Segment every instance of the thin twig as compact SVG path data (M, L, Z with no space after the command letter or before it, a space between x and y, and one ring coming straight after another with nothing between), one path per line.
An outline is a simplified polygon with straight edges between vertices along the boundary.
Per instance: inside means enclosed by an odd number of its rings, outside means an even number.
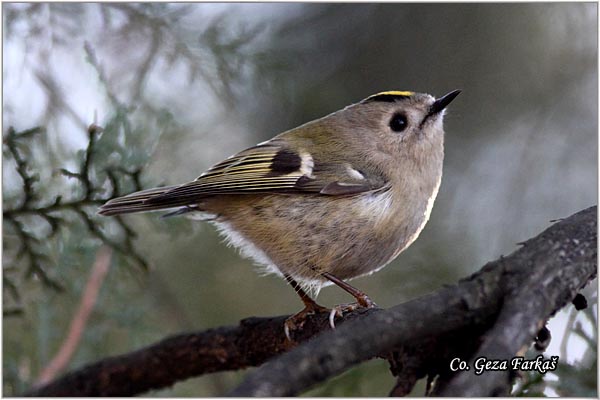
M35 384L36 386L46 384L56 377L61 371L65 369L76 350L83 334L86 325L95 305L102 284L109 270L112 256L112 252L109 247L103 246L97 251L96 258L91 273L82 295L81 301L77 310L73 317L66 337L57 353L47 366L43 369Z

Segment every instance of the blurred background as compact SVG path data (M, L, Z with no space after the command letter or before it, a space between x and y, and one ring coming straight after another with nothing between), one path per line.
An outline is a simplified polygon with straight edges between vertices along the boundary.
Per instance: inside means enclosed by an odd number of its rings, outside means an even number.
M478 270L484 263L515 251L517 243L536 235L556 220L597 203L598 100L597 3L514 4L145 4L3 3L3 366L4 396L16 395L35 383L61 347L77 310L102 243L113 244L108 272L97 280L95 306L65 368L70 370L105 357L131 351L176 333L234 324L245 317L283 315L301 310L300 300L286 283L274 276L260 277L253 265L224 244L208 224L150 214L111 219L95 216L96 206L116 189L123 194L136 188L188 182L216 162L244 148L383 90L414 90L439 96L458 88L464 91L452 104L446 118L446 152L444 178L429 222L417 242L379 273L352 281L385 308L438 289ZM595 281L585 292L589 311L576 314L569 305L548 323L554 339L545 354L561 356L560 370L543 378L528 376L514 388L520 394L596 396L597 288ZM306 393L315 396L386 396L395 383L384 360L372 360ZM235 386L246 375L244 371L215 374L188 380L151 396L216 396ZM320 292L319 303L329 306L350 300L343 291L330 286ZM100 134L86 130L93 121L105 130ZM422 396L425 387L421 382L412 393Z

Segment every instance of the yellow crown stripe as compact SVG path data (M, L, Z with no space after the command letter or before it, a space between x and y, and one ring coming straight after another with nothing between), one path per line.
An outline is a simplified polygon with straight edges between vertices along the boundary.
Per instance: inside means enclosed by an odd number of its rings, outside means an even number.
M368 97L371 98L376 96L385 95L398 96L402 96L409 97L415 94L415 92L409 91L385 91L373 95Z
M363 102L379 101L386 102L391 102L405 98L415 95L415 92L409 91L385 91L370 96L363 100Z

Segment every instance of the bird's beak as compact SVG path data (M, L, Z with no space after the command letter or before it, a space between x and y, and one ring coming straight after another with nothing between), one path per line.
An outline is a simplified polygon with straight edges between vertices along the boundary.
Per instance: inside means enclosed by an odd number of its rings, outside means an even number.
M434 103L430 106L429 115L435 114L440 112L446 108L461 92L461 90L454 90L445 95L438 99L436 99Z

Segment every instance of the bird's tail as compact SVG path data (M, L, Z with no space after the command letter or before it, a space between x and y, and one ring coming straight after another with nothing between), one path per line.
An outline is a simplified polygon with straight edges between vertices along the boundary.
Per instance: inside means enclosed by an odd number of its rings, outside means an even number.
M156 204L150 204L146 201L154 197L162 194L177 187L177 185L156 188L135 192L131 194L113 199L101 206L98 212L100 215L109 216L123 214L152 211L177 207L183 205L177 202Z

